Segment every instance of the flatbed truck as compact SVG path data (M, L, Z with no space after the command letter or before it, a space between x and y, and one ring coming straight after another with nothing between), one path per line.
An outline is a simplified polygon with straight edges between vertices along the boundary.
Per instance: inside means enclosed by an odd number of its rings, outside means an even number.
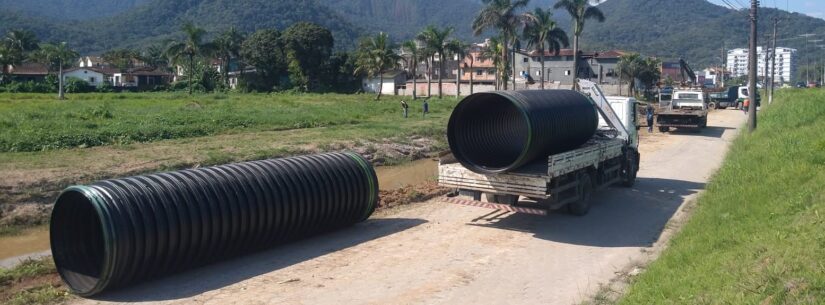
M656 125L660 132L667 132L672 128L688 128L697 131L707 126L708 106L707 93L702 90L675 90L673 94L673 98L668 108L660 108L656 118Z
M576 149L548 156L514 171L496 174L483 174L474 172L464 167L450 154L440 157L438 185L455 189L458 196L445 199L446 202L528 214L547 215L549 211L565 208L573 215L585 215L589 212L592 192L617 184L630 187L634 184L639 167L638 136L636 100L628 97L606 97L596 83L586 80L579 80L580 92L589 97L599 113L600 127L594 136L584 145Z

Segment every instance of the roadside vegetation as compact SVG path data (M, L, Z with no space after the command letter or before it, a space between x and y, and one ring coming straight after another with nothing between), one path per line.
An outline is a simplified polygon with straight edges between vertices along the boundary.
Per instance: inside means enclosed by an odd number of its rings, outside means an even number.
M22 263L11 269L6 269L0 268L0 303L10 305L25 305L54 304L71 297L68 291L60 280L51 257L48 257L36 260L29 260Z
M672 241L661 257L650 265L648 270L634 280L621 304L822 304L825 300L825 176L825 96L824 90L783 90L778 92L773 104L760 113L759 129L751 135L743 134L734 143L723 166L707 186L707 191L700 199L692 218Z

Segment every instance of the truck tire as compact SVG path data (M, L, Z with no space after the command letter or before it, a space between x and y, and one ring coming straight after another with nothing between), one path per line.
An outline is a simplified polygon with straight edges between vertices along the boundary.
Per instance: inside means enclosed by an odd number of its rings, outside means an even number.
M659 129L660 132L664 133L669 131L671 129L668 127L660 126Z
M624 187L633 187L635 183L639 166L639 154L634 151L628 151L627 156L624 161L623 168L622 166L623 174L621 185Z
M494 203L512 205L516 204L518 201L518 196L514 195L510 195L492 194L486 193L485 196L487 200L487 202Z
M568 204L567 207L570 214L577 216L582 216L586 215L589 211L591 204L593 186L592 185L592 180L589 174L585 172L581 172L577 177L579 184L577 189L579 200Z
M717 104L715 102L711 102L708 104L708 108L711 109L717 109Z

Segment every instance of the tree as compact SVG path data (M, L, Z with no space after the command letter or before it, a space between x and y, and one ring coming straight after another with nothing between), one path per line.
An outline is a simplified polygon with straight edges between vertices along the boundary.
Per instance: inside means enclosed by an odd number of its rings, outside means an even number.
M168 68L169 61L165 53L165 51L162 46L156 45L151 45L144 50L139 56L139 59L143 61L147 65L155 69L163 68L166 69Z
M4 38L4 43L12 49L19 51L20 55L24 55L29 52L37 50L39 47L39 42L35 34L30 31L22 30L13 30L8 32Z
M330 30L316 24L305 22L300 22L291 26L285 30L282 37L285 45L291 79L294 85L300 87L305 91L313 91L317 86L313 85L318 82L322 66L328 61L331 55L334 44L334 39Z
M628 81L629 85L628 91L631 96L637 95L636 88L637 81L647 88L652 84L659 80L661 73L659 68L661 64L660 60L653 58L643 58L639 53L630 53L621 56L617 67L621 72L621 79Z
M460 96L460 80L461 74L462 64L465 58L468 54L469 45L464 43L457 39L453 39L448 42L445 50L449 57L454 57L457 59L456 82L456 98L458 99Z
M603 23L605 19L604 15L600 9L590 5L590 0L559 0L554 6L555 9L565 9L571 17L572 21L574 38L573 43L574 59L573 76L574 76L573 87L574 91L577 87L577 83L576 81L578 77L580 56L579 51L579 42L586 20L593 19Z
M526 7L530 0L481 0L486 5L474 20L472 27L475 35L478 36L488 29L494 28L498 30L502 40L502 60L505 71L509 64L508 61L509 57L507 44L515 43L517 36L517 30L524 20L524 16L516 13L517 10ZM507 85L505 80L504 85L504 90L507 90ZM507 72L501 70L502 76ZM515 77L513 84L515 88Z
M552 11L536 8L533 13L527 13L527 21L524 29L523 36L528 45L528 48L532 48L539 53L541 65L541 89L545 89L545 52L554 52L556 55L560 49L569 45L569 41L566 33L560 28L558 28L556 23L552 18Z
M33 52L31 56L36 62L46 65L50 73L51 72L58 71L58 98L61 100L65 100L63 83L64 85L63 69L66 67L70 67L74 61L79 57L79 54L73 50L69 48L67 44L65 42L58 44L42 44L37 51Z
M0 76L4 76L0 80L0 82L3 82L8 74L11 66L18 65L24 61L30 52L39 49L38 41L35 35L31 31L13 30L7 33L0 42Z
M214 45L216 55L220 58L222 77L225 85L229 87L229 78L230 62L232 58L239 58L242 45L245 39L244 35L240 32L235 27L231 27L230 29L223 32L211 43Z
M354 74L359 75L365 75L371 78L379 75L379 87L377 91L376 101L380 99L382 93L383 81L383 74L387 71L398 67L401 57L395 52L387 34L382 32L373 37L363 38L359 45L355 71Z
M420 60L422 55L422 51L415 40L409 40L402 43L402 50L407 54L408 58L408 64L410 68L413 80L413 88L412 95L414 100L417 99L417 66Z
M211 48L209 46L204 44L203 40L206 34L204 29L196 27L193 23L188 22L183 25L182 30L186 36L184 40L170 43L166 50L167 55L173 63L178 63L181 59L186 58L188 62L188 74L193 74L195 69L195 57L203 55ZM187 75L189 92L190 96L193 92L192 81L194 77L191 75Z
M424 43L426 49L430 51L431 55L438 55L439 60L438 69L438 80L439 98L443 98L443 81L442 77L444 73L443 65L446 59L447 45L449 37L454 30L452 27L441 29L431 25L426 27L422 32L418 34L417 39Z
M252 34L243 42L240 54L244 62L255 67L260 81L256 86L260 89L268 91L272 90L274 86L278 84L280 76L283 74L285 67L285 55L284 46L281 39L281 33L273 29L264 29L256 31Z
M504 82L502 76L504 69L504 64L503 55L506 53L501 51L505 48L505 46L498 37L492 37L489 41L488 45L482 49L479 56L479 60L490 60L496 68L495 83L495 89L500 90L502 86L501 84Z
M126 70L133 67L133 60L139 57L138 53L132 50L124 49L115 49L103 53L101 57L106 61L122 71Z

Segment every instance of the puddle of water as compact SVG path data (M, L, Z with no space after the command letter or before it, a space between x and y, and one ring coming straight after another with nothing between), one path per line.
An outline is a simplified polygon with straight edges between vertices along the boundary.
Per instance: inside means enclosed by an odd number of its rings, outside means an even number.
M49 231L47 226L44 226L31 229L25 230L16 235L0 237L0 260L47 250L50 248Z
M419 184L431 180L437 176L438 170L438 161L430 159L424 159L397 166L381 166L376 168L376 172L379 182L379 188L382 190L390 190L400 188L405 186Z

